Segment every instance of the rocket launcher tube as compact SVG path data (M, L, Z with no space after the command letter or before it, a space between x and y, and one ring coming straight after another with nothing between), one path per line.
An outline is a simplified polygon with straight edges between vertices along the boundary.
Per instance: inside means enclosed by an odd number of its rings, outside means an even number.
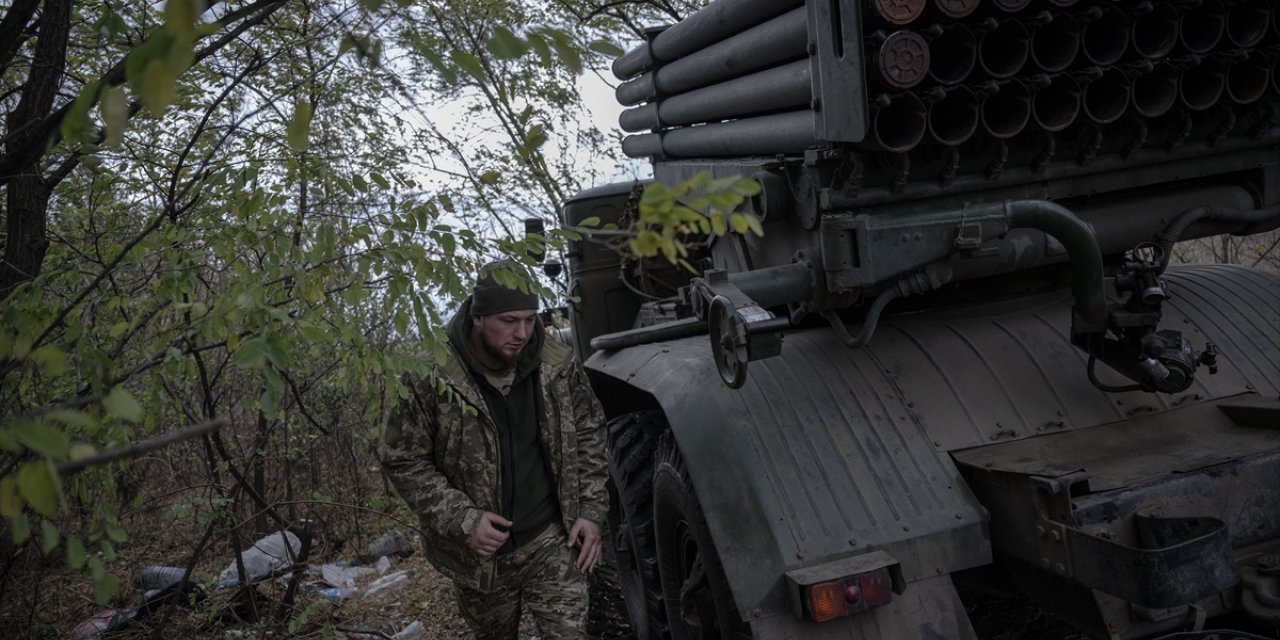
M656 71L646 66L644 73L619 85L616 94L619 103L630 106L650 100L660 94L671 95L714 84L722 80L805 56L805 47L807 40L807 22L804 9L799 8L689 55L659 67Z
M612 69L618 79L625 80L645 71L656 62L671 62L713 44L741 31L803 4L803 0L717 0L653 37L651 41L632 50L615 60Z
M627 131L642 131L670 125L681 125L730 119L754 113L770 112L807 106L812 98L809 61L799 60L792 63L711 86L666 98L659 102L623 112L620 118L621 127Z

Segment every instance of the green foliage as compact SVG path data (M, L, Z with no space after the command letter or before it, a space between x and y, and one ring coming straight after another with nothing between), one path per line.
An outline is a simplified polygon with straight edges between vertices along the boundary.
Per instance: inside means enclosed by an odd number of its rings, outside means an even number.
M641 258L661 257L672 264L678 264L692 272L695 268L687 261L690 243L701 237L719 238L730 233L763 236L764 231L759 219L752 214L738 211L746 199L760 193L761 187L755 180L738 176L713 178L710 172L704 170L685 182L671 187L659 182L649 183L640 198L637 217L633 227L625 231L601 230L608 239L622 234L630 253ZM602 235L593 228L599 227L600 219L593 217L582 221L577 230L586 235Z
M544 238L513 237L522 216L553 220L567 195L595 181L613 153L609 138L587 126L574 89L577 74L617 53L613 17L581 25L573 6L518 1L366 2L345 6L284 3L234 18L246 5L217 4L207 13L199 0L125 4L77 2L63 92L71 102L40 167L67 166L66 178L49 179L48 251L41 271L0 304L0 508L16 540L55 554L61 542L67 566L93 575L96 601L106 602L120 587L107 568L130 541L123 518L155 496L136 488L164 483L173 517L192 527L230 526L251 514L245 500L228 498L232 471L268 457L283 475L297 459L332 465L324 450L344 446L369 458L389 408L406 396L400 375L414 372L438 388L429 366L445 356L443 325L449 311L466 293L477 263L512 255L518 270L531 271L530 249L556 254L577 232L553 228ZM67 463L185 429L214 416L229 418L226 459L197 440L152 453L145 467L127 460L69 475L57 473ZM15 97L28 71L9 69L0 90ZM458 113L457 121L435 122L442 112ZM539 282L537 292L551 300L557 294Z

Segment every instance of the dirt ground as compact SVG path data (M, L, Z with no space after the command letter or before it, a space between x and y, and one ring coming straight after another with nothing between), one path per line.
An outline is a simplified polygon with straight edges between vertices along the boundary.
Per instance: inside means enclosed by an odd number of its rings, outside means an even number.
M198 564L193 574L204 586L202 600L194 607L160 605L124 627L105 635L104 640L137 640L157 638L223 638L230 640L253 638L391 638L417 621L423 626L422 640L453 640L473 637L458 614L450 581L437 572L418 552L406 558L389 557L390 565L386 572L357 578L355 593L333 597L310 585L320 578L310 573L299 582L292 615L286 615L282 604L288 589L287 577L260 582L249 589L229 588L217 589L210 586L230 558L212 557ZM92 603L92 585L83 573L63 571L49 578L41 592L84 594L77 599L56 603L45 601L34 607L27 621L16 628L0 623L0 638L65 638L87 640L87 636L74 634L76 627L89 617L112 607L123 610L139 607L146 599L134 576L120 575L121 591L108 608ZM120 565L140 569L147 566L179 564L170 554L138 553ZM408 578L402 583L370 596L363 593L379 577L403 571ZM596 617L593 625L609 624L608 633L594 632L594 637L619 638L632 637L625 623L608 622ZM520 632L520 640L534 640L540 637L527 613ZM343 558L319 556L318 561L332 562ZM4 622L15 622L11 613Z

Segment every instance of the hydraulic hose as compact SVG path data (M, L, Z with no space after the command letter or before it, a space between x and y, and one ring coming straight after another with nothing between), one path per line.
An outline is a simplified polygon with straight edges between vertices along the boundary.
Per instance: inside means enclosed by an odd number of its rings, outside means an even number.
M1240 223L1229 232L1235 235L1246 233L1253 227L1262 225L1269 222L1280 222L1280 204L1264 208L1249 210L1222 207L1206 206L1191 209L1180 214L1161 232L1156 236L1162 255L1159 272L1163 272L1167 267L1172 254L1172 247L1192 224L1203 221L1218 221Z
M822 315L831 325L845 347L853 349L861 348L868 343L874 334L881 314L886 306L893 300L899 297L897 289L888 289L880 294L870 306L861 330L857 336L851 336L845 324L834 310L824 311Z
M953 280L954 271L950 264L943 262L930 264L921 271L899 279L894 285L878 294L869 307L861 329L857 336L851 336L845 324L834 310L824 311L822 315L830 323L845 347L855 349L865 346L871 339L875 332L881 315L889 303L898 298L923 293L937 289Z
M1089 226L1065 207L1052 202L1040 200L1024 200L1006 203L1005 208L1010 228L1024 227L1040 230L1058 240L1065 248L1070 260L1072 294L1078 316L1086 326L1074 327L1074 331L1105 331L1108 325L1107 320L1108 314L1103 283L1103 267L1101 253L1097 240Z

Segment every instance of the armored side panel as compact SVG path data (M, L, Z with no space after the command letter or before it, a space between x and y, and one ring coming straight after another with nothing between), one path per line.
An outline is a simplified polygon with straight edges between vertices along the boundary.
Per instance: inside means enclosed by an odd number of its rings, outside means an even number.
M1052 522L1065 529L1093 530L1137 545L1136 517L1154 507L1165 517L1212 514L1228 524L1230 535L1199 547L1246 561L1256 556L1258 544L1280 545L1280 497L1259 483L1280 479L1280 433L1273 424L1233 422L1221 408L1259 397L1275 404L1280 383L1280 279L1257 272L1227 267L1184 267L1168 272L1178 296L1167 317L1196 337L1223 345L1219 373L1175 397L1102 393L1079 374L1083 356L1064 340L1070 297L1059 293L893 318L872 345L857 351L842 348L831 330L811 329L789 333L782 356L760 362L741 391L720 386L704 336L596 354L587 364L593 375L628 384L658 399L679 442L739 608L764 638L821 632L830 638L962 637L964 627L935 628L936 636L900 625L901 609L871 610L845 622L815 623L794 619L786 600L782 576L797 567L817 566L873 549L884 550L900 563L907 593L922 580L921 591L936 595L932 578L987 564L994 549L1017 556L1042 583L1066 575L1093 581L1082 597L1105 599L1145 580L1210 591L1167 595L1204 601L1210 614L1223 609L1216 586L1188 567L1152 577L1142 569L1103 565L1107 583L1082 551L1073 566L1062 550L1043 568L1035 528L1047 526L1031 496L1016 492L1007 477L1055 479L1074 474L1076 511ZM1180 625L1186 616L1140 621L1127 612L1095 624L1114 624L1132 638ZM943 625L948 607L913 614L920 624ZM993 510L999 527L988 533L984 508ZM1171 490L1187 497L1167 503Z

